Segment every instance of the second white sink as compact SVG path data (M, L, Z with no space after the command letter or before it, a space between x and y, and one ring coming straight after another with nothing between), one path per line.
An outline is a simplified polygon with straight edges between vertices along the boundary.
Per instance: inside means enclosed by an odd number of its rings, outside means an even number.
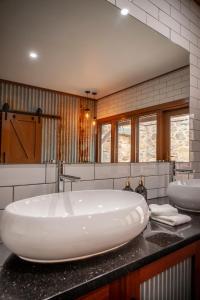
M188 211L200 212L200 179L191 179L183 181L178 180L170 183L167 190L167 194L177 207Z

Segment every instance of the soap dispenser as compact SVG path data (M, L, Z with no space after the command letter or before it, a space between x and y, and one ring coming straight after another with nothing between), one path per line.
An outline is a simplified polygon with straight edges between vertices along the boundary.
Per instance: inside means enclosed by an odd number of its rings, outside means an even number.
M141 194L145 199L146 201L147 199L147 190L144 185L144 178L145 177L141 176L139 181L139 185L136 187L135 192Z
M128 177L124 188L122 189L125 191L133 192L133 190L130 185L130 178Z

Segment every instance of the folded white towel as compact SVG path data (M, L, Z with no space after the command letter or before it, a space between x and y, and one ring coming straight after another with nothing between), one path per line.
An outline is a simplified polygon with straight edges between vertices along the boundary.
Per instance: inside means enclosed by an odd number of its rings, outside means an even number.
M159 215L164 216L162 215L167 216L173 216L178 214L178 210L174 207L168 204L159 205L155 204L150 204L149 206L151 213L152 216L161 216Z
M179 214L171 216L165 216L159 215L161 216L155 216L151 215L151 219L157 221L171 226L175 226L183 224L188 222L191 221L191 217L187 215Z

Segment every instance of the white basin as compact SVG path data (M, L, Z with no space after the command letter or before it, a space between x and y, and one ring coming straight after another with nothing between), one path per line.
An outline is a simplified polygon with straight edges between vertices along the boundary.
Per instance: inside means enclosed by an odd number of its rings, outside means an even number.
M180 181L180 180L173 182L170 183L167 190L167 194L177 207L186 210L191 211L200 212L200 179L188 179L190 180Z
M149 218L149 213L147 204L142 196L133 192L106 190L91 190L89 191L78 191L55 194L45 195L22 200L13 203L7 206L3 214L1 223L1 236L3 241L8 248L23 259L43 263L49 263L80 259L109 251L119 247L123 245L141 233L146 226Z

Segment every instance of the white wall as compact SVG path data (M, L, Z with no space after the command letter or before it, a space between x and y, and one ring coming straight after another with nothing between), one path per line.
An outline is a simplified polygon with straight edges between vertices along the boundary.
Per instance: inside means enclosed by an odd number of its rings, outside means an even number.
M56 166L48 164L30 164L28 165L0 165L0 210L5 208L4 207L8 204L14 201L29 197L35 196L35 195L52 193L56 191L56 179L57 181L56 172Z
M200 177L200 7L192 0L114 0L106 0L120 8L126 7L129 8L130 14L142 22L146 24L172 41L189 51L190 55L190 159L192 163L192 167L195 172L195 177Z
M139 109L142 108L152 106L185 98L189 98L190 89L190 85L189 74L190 74L189 67L181 69L140 84L130 88L114 94L103 98L97 102L97 117L102 118L117 114Z
M65 184L65 191L72 190L101 189L123 189L125 185L127 177L130 177L131 186L134 190L138 184L141 175L145 176L145 185L147 189L148 193L148 199L166 196L166 189L168 185L169 181L169 163L161 163L154 162L150 163L116 163L112 164L108 163L102 164L77 164L65 165L65 174L68 174L76 176L81 177L81 180L73 183L72 184L67 182Z

